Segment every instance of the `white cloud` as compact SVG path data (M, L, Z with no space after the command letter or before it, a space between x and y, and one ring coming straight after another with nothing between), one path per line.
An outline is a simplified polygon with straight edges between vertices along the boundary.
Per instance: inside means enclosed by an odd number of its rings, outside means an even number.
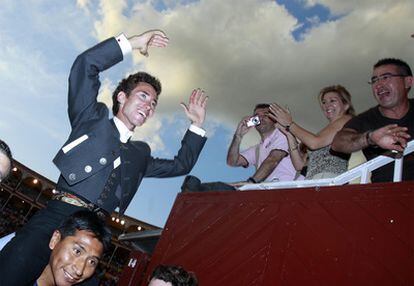
M109 37L114 36L122 32L127 32L125 29L129 24L126 17L122 13L125 8L127 4L126 1L121 0L117 1L105 0L101 0L100 3L98 13L101 19L95 22L95 35L99 40L103 40Z
M126 31L129 35L153 28L163 29L171 39L168 49L150 51L151 55L147 60L135 53L134 63L160 78L164 88L158 113L169 113L177 111L177 102L185 101L192 88L203 87L210 97L208 114L229 127L234 128L241 117L250 113L255 103L276 101L290 106L296 121L315 131L326 124L315 97L323 86L339 83L345 85L352 93L357 111L362 111L375 103L371 97L369 87L365 84L370 75L372 64L381 57L390 56L401 57L411 62L413 41L408 37L412 32L410 20L414 10L414 4L410 1L351 1L354 5L332 0L318 1L334 11L348 14L336 21L321 23L306 33L302 42L296 42L290 33L298 26L298 21L281 6L272 1L227 1L213 0L197 2L185 5L171 1L167 2L168 10L156 11L149 1L137 3L125 17L125 3L101 0L101 17L95 26L97 35L115 33L118 29Z
M163 126L162 123L162 118L152 118L142 126L138 128L136 128L133 135L133 139L136 140L140 140L148 143L151 148L152 152L163 151L165 150L165 145L163 141L160 136L160 131Z
M88 0L76 0L76 2L77 6L84 10L86 13L90 13L89 12L90 1Z
M99 92L99 94L97 100L106 104L109 109L112 110L112 93L115 88L115 87L112 83L108 78L104 78L106 79L101 80L101 86Z

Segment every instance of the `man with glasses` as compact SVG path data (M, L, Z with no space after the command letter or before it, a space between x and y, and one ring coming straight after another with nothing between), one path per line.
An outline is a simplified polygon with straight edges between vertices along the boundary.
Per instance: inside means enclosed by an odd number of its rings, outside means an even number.
M399 59L391 58L380 59L374 66L372 76L369 82L371 86L373 94L378 103L378 105L364 112L350 120L344 127L335 137L332 146L332 150L347 153L351 153L362 149L365 156L369 160L390 151L395 152L403 152L409 140L414 137L414 99L408 99L408 94L413 83L412 71L407 63ZM385 182L393 180L393 173L394 165L390 163L374 171L371 178L372 182ZM402 180L414 180L414 154L404 157Z

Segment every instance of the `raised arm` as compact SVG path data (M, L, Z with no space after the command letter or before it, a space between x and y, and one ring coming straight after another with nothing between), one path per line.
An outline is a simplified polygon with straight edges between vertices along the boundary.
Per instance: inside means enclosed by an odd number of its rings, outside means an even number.
M318 149L327 146L331 144L337 132L342 129L345 123L351 118L349 115L345 115L329 124L317 134L313 134L313 133L303 128L295 122L293 120L291 115L289 111L275 103L273 103L269 109L269 117L276 121L300 140L309 148L312 150Z
M407 127L401 127L396 124L391 124L372 131L367 131L363 133L359 133L355 130L350 128L345 128L339 131L332 142L332 149L335 151L345 153L351 153L368 147L371 145L375 145L387 150L394 150L402 152L406 146L407 140L411 137L407 132Z
M286 137L288 142L289 148L290 156L292 163L295 168L295 170L300 171L302 170L306 163L307 158L307 154L302 152L300 148L299 143L296 138L295 136L294 136L283 127L279 124L276 124L276 126Z
M181 147L174 159L160 159L151 157L146 171L145 176L150 177L173 177L188 174L193 168L206 141L205 131L201 129L204 121L206 112L207 98L201 89L196 89L192 91L188 104L181 103L187 116L191 120L192 125L196 126L198 130L194 130L191 126L186 133L181 143Z
M249 165L247 161L244 157L240 155L240 146L243 136L248 132L251 127L247 127L247 122L251 116L245 116L239 123L236 130L231 143L228 150L227 159L227 164L234 167L241 166L245 167Z
M71 69L69 79L68 108L68 113L72 128L82 122L94 117L104 110L104 105L98 105L97 98L100 86L99 73L113 66L123 60L124 55L132 49L137 49L142 54L148 56L148 47L164 47L168 44L168 39L162 31L156 30L152 30L139 35L127 38L122 34L116 38L111 38L104 41L87 50L78 56L74 62Z
M188 174L192 169L195 165L198 159L202 149L206 141L206 137L203 137L189 130L187 130L181 142L181 147L173 159L165 159L155 158L150 156L145 174L145 177L155 177L162 178L180 176Z

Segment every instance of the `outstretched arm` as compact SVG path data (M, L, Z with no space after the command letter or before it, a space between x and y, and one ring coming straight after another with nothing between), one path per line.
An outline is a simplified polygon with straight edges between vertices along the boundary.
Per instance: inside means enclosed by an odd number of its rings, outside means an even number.
M122 34L116 38L111 38L104 41L85 51L77 57L72 66L69 79L68 113L72 128L84 121L99 115L102 108L98 108L97 100L100 84L99 77L99 73L113 66L123 60L125 54L131 51L131 48L139 50L142 54L148 56L148 47L165 47L168 43L168 39L162 31L158 30L152 30L136 36L133 36L128 39Z
M293 135L303 142L306 146L312 150L318 149L327 146L331 144L337 132L342 129L346 122L351 118L349 115L345 115L329 124L317 134L314 134L303 128L293 121L292 117L289 111L275 103L270 106L269 112L270 110L269 117L288 129Z
M243 136L248 132L250 128L253 128L247 126L247 122L251 116L245 116L239 123L236 130L231 143L228 150L227 159L227 164L234 167L241 166L247 167L248 166L248 162L244 157L240 155L240 146Z
M366 148L371 145L376 145L387 150L395 150L401 152L406 148L407 140L411 137L407 132L407 127L401 127L396 124L391 124L375 130L359 133L355 130L350 128L345 128L337 133L332 144L332 149L335 151L345 153L351 153Z
M291 133L287 131L284 127L277 123L276 126L286 137L288 142L289 147L290 157L291 160L293 165L297 171L301 171L305 165L307 160L307 154L302 152L298 142L295 136Z
M190 125L190 127L183 139L181 144L181 148L176 156L172 160L165 159L151 158L150 162L148 165L145 176L154 177L172 177L187 174L192 170L205 143L206 139L199 131L195 132ZM201 89L195 89L191 94L188 105L181 104L183 107L187 116L195 127L201 128L205 118L206 110L207 98Z

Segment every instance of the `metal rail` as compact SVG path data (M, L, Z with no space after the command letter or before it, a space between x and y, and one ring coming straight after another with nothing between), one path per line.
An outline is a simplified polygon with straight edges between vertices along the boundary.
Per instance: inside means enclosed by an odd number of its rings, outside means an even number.
M370 172L394 161L394 173L393 182L400 182L402 178L403 161L403 157L413 152L414 150L414 139L408 143L407 146L402 154L397 152L390 152L385 155L381 155L349 170L348 171L333 178L309 180L278 182L266 182L255 184L247 184L240 187L238 189L243 191L248 190L258 190L277 189L298 188L318 186L326 186L343 185L355 179L361 178L360 183L363 184L368 183L368 176Z

